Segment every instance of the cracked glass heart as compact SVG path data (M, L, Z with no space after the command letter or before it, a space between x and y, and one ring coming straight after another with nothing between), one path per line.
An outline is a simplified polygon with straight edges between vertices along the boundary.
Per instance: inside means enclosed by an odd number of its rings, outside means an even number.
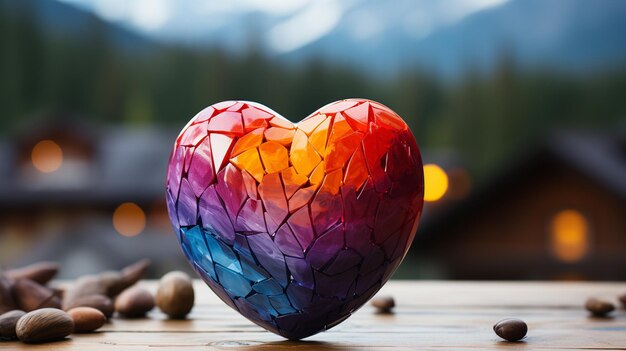
M270 331L290 339L301 339L332 327L342 322L370 299L392 275L406 254L414 237L423 205L423 170L419 150L411 131L400 117L386 106L367 99L346 99L329 104L297 123L293 123L266 107L253 102L231 101L217 103L198 113L181 132L175 143L168 167L166 192L168 211L184 253L196 272L223 301L248 319Z

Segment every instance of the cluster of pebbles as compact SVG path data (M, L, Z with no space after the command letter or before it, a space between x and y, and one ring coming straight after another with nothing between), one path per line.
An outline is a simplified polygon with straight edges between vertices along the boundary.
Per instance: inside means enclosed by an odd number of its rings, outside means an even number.
M73 333L87 333L96 331L114 316L121 318L142 318L157 305L163 313L174 319L185 318L193 307L195 298L192 281L187 274L177 271L168 273L161 278L156 295L135 284L143 278L150 265L149 260L141 260L118 271L109 271L98 274L82 276L65 289L53 287L49 283L59 270L59 264L52 262L42 262L21 268L0 272L0 340L19 340L25 343L40 343L61 340Z

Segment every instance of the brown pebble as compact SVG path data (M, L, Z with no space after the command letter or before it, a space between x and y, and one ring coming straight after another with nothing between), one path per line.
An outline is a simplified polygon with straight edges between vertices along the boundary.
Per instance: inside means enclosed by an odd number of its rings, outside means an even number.
M28 313L19 319L16 326L16 332L18 339L25 343L38 343L52 341L61 340L72 333L74 329L74 323L71 317L65 312L61 310L53 308L45 308L34 311Z
M131 286L141 279L148 269L150 265L150 260L144 259L126 267L120 271L108 271L95 275L86 275L78 278L72 285L68 287L64 294L64 304L83 296L98 294L107 296L112 299L125 289Z
M74 332L81 333L92 332L98 329L104 325L107 319L104 314L100 311L94 308L88 307L78 307L71 309L67 312L72 318L74 322Z
M170 317L175 319L184 318L190 312L194 305L195 296L192 281L186 273L178 271L174 271L163 276L160 281L155 300L158 307L166 314Z
M13 292L14 280L8 277L0 270L0 314L13 310L18 309L17 304L14 300L13 296Z
M41 285L38 283L29 279L18 279L13 286L13 297L20 309L28 312L43 308L61 308L61 299L55 294L53 290Z
M93 295L81 296L74 299L75 300L68 301L63 305L63 309L67 311L74 308L79 307L89 307L94 308L98 310L103 313L106 318L111 318L115 310L114 305L112 300L106 296L98 294Z
M493 327L494 332L500 337L508 341L513 342L518 341L525 337L527 333L528 329L527 324L523 321L519 319L512 318L508 318L500 321L496 323Z
M115 310L123 316L129 318L137 318L144 317L146 313L154 308L155 304L154 298L152 294L143 288L139 287L132 287L125 290L119 295L115 301Z
M0 315L0 340L14 340L17 338L16 331L16 325L19 319L27 313L20 310L13 310Z
M377 297L371 300L370 304L374 307L376 308L378 313L391 313L391 311L395 306L395 300L390 296L380 296L382 297Z
M585 304L585 308L595 317L607 317L609 313L613 311L615 308L614 304L608 301L600 299L594 298L589 298Z
M7 276L16 280L23 279L29 279L43 285L47 284L57 273L59 269L59 264L55 262L47 262L38 262L30 265L15 269L11 269L6 272Z

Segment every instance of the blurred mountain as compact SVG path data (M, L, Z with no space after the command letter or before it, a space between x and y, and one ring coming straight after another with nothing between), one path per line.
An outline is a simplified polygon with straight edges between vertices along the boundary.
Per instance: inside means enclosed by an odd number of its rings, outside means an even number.
M0 0L0 14L9 18L25 20L35 24L43 32L52 37L62 37L73 40L92 40L94 35L98 35L116 48L135 53L152 48L156 45L152 40L134 31L104 20L92 13L77 7L56 1L44 0Z
M584 70L622 64L626 58L626 2L618 0L603 0L591 2L583 0L515 0L498 7L480 12L467 18L454 26L440 30L414 46L411 55L417 60L449 73L456 73L470 65L479 69L489 69L496 63L497 57L504 53L512 57L521 65L528 66L546 65L554 68Z
M405 6L393 6L386 2L370 0L364 3L353 11L346 13L337 27L315 43L286 54L287 57L302 58L318 54L329 59L358 64L366 68L390 72L406 66L419 64L423 67L448 75L456 75L471 67L480 70L491 70L503 53L511 56L522 66L544 65L564 69L583 70L616 65L626 60L626 1L616 0L599 0L592 3L585 0L515 0L474 13L456 23L428 33L428 28L419 17L419 12L411 11L411 4L398 0L393 2ZM353 32L356 26L361 26L366 35ZM371 26L380 27L378 31L372 31Z
M136 23L138 9L131 6L124 7L130 13L115 22L137 30L157 40L172 43L182 43L194 48L220 47L232 53L243 54L250 50L261 51L273 58L281 58L295 63L317 58L359 65L369 69L382 70L396 70L391 65L403 60L406 54L423 39L437 30L451 24L480 9L496 6L508 0L468 0L464 1L450 0L392 0L383 2L374 0L333 0L295 1L291 4L270 9L234 3L200 2L193 0L179 0L169 3L167 19L156 28L146 28ZM94 11L98 11L90 0L62 0Z
M288 13L259 11L255 8L230 8L225 10L208 4L202 7L191 0L182 0L172 7L168 20L159 28L146 33L157 39L189 44L195 47L211 47L218 46L240 54L251 47L265 51L271 57L282 58L292 62L302 62L314 57L357 66L369 71L386 73L399 71L404 67L419 65L426 69L447 75L457 75L467 69L490 70L504 53L512 57L523 67L546 66L578 71L619 64L626 58L626 0L599 0L591 2L584 0L496 0L477 6L478 1L370 0L337 1L325 0L310 2Z
M253 6L244 7L235 3L199 2L195 0L179 0L168 4L167 17L157 28L143 28L129 18L115 22L115 26L107 25L111 40L126 48L142 47L146 42L137 32L155 41L181 43L200 49L218 47L240 55L252 50L263 52L270 57L296 63L320 58L333 63L348 64L370 72L396 73L405 68L417 66L432 72L454 77L470 68L489 72L504 54L515 60L521 67L545 66L554 69L584 71L618 65L626 59L626 1L616 0L515 0L466 1L442 0L436 2L425 0L353 0L347 1L327 0L294 2L290 8L269 10ZM45 0L0 0L11 8L35 7L43 25L51 30L73 35L81 35L76 29L87 21L100 21L85 10L70 7L64 2ZM94 11L93 3L86 0L64 0ZM148 17L150 9L130 8ZM156 8L160 1L150 4Z

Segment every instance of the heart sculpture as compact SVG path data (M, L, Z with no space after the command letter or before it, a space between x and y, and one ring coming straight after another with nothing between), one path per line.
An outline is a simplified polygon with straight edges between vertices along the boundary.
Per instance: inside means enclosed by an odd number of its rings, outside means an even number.
M420 153L412 133L402 119L390 109L378 103L363 99L348 99L329 104L295 125L268 108L256 103L240 101L228 101L215 104L198 113L182 131L176 141L167 172L167 202L169 214L185 255L197 273L224 302L250 320L268 330L290 339L300 339L330 328L342 322L371 298L389 278L402 261L414 237L423 204L423 173Z

